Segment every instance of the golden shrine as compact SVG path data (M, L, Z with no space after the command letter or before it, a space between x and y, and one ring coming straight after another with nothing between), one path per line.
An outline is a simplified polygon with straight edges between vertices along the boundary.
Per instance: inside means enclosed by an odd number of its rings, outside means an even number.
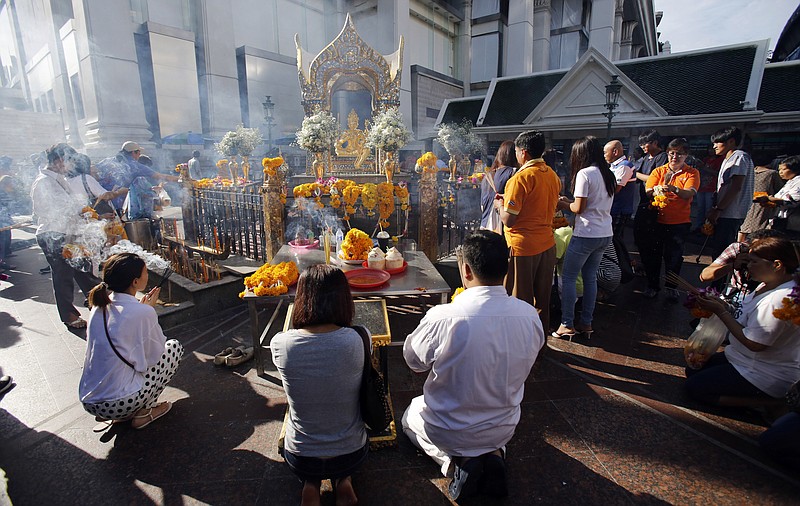
M341 133L327 159L325 174L334 176L349 175L374 175L382 173L381 155L371 150L366 143L366 136L371 120L375 114L400 105L400 87L403 59L403 36L400 37L398 50L390 55L382 55L369 46L357 33L351 17L347 14L344 26L336 38L315 56L302 48L299 35L295 35L298 71L303 107L307 117L321 110L330 112L339 123ZM313 174L310 157L306 169L306 174Z

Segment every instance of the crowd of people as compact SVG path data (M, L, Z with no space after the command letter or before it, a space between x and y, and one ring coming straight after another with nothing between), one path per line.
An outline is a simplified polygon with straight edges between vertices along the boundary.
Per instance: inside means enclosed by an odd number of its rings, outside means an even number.
M413 399L399 421L408 440L435 461L443 475L451 478L447 491L453 500L478 494L507 496L506 447L519 423L525 383L548 338L590 337L604 260L611 257L619 270L633 270L624 231L632 223L634 241L648 286L641 295L652 300L660 295L663 284L667 300L677 301L685 239L695 229L709 235L714 259L697 281L727 285L720 295L709 290L696 294L697 304L724 325L728 345L696 369L686 367L688 397L709 405L769 409L781 416L759 440L771 456L789 465L800 466L800 418L797 399L800 380L800 328L775 312L785 300L796 298L800 254L793 205L800 202L800 156L781 159L775 167L756 166L740 147L742 137L738 127L721 129L711 137L714 153L702 161L691 156L688 140L672 138L663 149L659 132L647 131L639 137L640 158L628 161L621 141L583 137L573 144L569 161L572 176L564 182L544 160L545 134L531 130L502 143L482 185L483 228L465 238L456 255L464 289L451 303L432 307L403 344L403 356L410 370L426 375L422 395ZM79 392L84 408L104 424L126 421L139 430L169 412L171 405L157 399L176 371L184 349L164 336L153 308L160 288L148 289L148 272L142 259L132 254L115 254L104 263L101 281L65 262L60 252L71 212L92 199L114 202L139 178L159 177L141 163L141 148L126 141L118 159L129 170L92 178L91 162L63 143L47 150L48 163L32 186L34 212L40 219L37 239L51 268L59 315L68 327L87 326L72 303L72 284L75 280L88 296L87 354ZM368 351L360 329L353 328L354 302L342 270L319 264L300 273L291 328L271 340L272 357L286 389L288 408L283 456L290 469L303 481L302 505L320 504L321 480L332 479L338 505L358 503L351 477L367 459L369 442L359 403ZM549 321L557 261L560 265L560 322ZM569 235L553 231L556 212L570 217ZM786 395L794 406L786 413Z

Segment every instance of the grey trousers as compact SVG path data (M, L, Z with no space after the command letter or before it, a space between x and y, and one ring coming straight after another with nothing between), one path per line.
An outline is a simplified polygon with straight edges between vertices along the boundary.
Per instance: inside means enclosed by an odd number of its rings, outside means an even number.
M74 319L70 315L80 316L79 311L73 306L74 282L77 282L80 289L87 297L90 290L102 281L87 272L76 269L69 265L62 256L62 251L65 241L64 233L46 232L37 236L37 242L42 250L52 271L52 279L55 299L60 318L63 323Z

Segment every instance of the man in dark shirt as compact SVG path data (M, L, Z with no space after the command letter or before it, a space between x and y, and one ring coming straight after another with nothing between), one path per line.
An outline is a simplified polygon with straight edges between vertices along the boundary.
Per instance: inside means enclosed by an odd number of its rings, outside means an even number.
M640 181L640 202L634 221L634 240L640 255L640 260L646 256L659 254L654 247L652 239L654 233L657 216L650 211L650 199L645 192L645 184L650 174L654 169L667 163L667 155L661 146L660 134L654 130L643 132L639 137L639 143L645 155L640 167L636 174L636 178ZM643 294L649 298L654 298L658 293L649 289Z

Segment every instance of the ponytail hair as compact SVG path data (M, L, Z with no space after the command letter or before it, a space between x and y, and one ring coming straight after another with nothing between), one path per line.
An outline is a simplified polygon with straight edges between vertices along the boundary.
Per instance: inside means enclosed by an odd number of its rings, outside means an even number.
M90 292L88 298L90 308L95 306L103 308L110 303L109 291L123 293L128 290L135 280L140 277L145 266L144 259L133 253L121 253L113 255L107 259L104 265L102 274L103 282L95 286Z

